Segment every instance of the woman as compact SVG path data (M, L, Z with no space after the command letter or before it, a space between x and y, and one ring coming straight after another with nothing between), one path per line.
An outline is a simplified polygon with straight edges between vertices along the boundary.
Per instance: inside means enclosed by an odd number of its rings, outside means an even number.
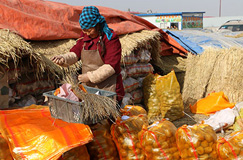
M67 66L75 63L81 59L82 63L82 74L78 75L78 80L84 84L88 86L115 92L117 93L117 101L121 106L122 99L124 95L124 91L121 74L120 75L121 67L120 69L121 49L121 45L118 37L112 29L108 28L107 24L103 16L100 15L98 8L92 6L88 6L83 8L79 21L82 30L81 35L76 44L71 48L70 52L63 55L56 56L52 58L53 62L62 66Z

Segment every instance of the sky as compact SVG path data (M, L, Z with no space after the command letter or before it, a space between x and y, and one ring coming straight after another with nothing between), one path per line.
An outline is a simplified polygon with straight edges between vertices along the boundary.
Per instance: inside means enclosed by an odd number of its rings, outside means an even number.
M47 0L50 1L59 2L77 6L85 6L89 5L100 6L111 7L109 8L117 9L123 11L128 11L128 10L136 12L142 12L146 13L148 10L152 10L153 13L160 13L183 12L205 12L204 16L219 16L220 14L220 3L221 5L221 16L243 16L243 0Z

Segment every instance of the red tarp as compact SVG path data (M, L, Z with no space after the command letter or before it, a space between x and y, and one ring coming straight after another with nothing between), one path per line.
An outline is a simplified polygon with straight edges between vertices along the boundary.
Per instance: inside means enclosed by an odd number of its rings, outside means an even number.
M54 40L74 38L79 38L81 29L78 22L79 16L83 7L84 6L73 6L61 3L39 0L0 0L0 28L8 29L20 35L24 38L30 40ZM160 32L163 37L161 41L162 49L161 55L179 54L183 55L188 52L178 43L171 37L161 29L158 28L149 22L140 17L130 14L130 13L105 7L97 6L99 8L100 12L105 18L107 22L109 27L111 28L119 35L130 33L146 29L149 30L156 30Z

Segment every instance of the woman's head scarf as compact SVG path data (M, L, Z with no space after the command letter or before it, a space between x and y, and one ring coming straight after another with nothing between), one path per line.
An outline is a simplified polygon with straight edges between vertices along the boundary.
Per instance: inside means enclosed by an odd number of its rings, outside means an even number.
M87 6L85 7L84 7L81 14L80 15L79 22L82 29L88 29L92 27L95 27L99 22L101 25L101 30L106 34L108 39L110 40L113 34L107 24L104 17L101 15L100 14L98 8L97 8L93 6Z

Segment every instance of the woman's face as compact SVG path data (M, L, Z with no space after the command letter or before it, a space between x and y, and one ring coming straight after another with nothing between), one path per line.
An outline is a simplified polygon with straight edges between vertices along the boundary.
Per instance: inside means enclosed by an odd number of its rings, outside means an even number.
M97 28L96 27L92 27L88 29L84 29L82 30L84 34L87 34L90 38L94 38L98 37L99 33Z

